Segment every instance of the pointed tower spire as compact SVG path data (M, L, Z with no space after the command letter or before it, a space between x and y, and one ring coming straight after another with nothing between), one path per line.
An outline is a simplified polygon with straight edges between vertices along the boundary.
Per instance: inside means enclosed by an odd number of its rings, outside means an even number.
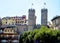
M41 25L46 26L47 26L48 18L48 9L46 7L46 2L44 2L44 8L41 9Z

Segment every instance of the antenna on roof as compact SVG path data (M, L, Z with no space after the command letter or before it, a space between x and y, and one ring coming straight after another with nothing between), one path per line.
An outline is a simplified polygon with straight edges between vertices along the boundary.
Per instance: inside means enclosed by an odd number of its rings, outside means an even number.
M32 2L32 8L33 10L33 5L34 5Z
M46 2L44 2L44 9L46 6Z
M44 2L44 5L46 5L46 2Z
M33 7L33 2L32 5Z

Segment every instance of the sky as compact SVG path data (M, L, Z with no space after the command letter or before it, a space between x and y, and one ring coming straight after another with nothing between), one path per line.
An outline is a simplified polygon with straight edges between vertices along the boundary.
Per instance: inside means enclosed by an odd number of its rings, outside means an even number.
M41 9L43 8L47 8L48 10L48 20L49 22L52 18L56 16L60 16L60 7L59 3L60 5L60 0L0 0L0 16L1 18L9 16L11 17L12 16L19 16L26 15L28 20L28 10L32 8L34 8L36 12L35 14L37 18L36 19L36 24L41 24ZM44 2L46 2L46 5L44 5ZM32 5L33 2L33 7Z

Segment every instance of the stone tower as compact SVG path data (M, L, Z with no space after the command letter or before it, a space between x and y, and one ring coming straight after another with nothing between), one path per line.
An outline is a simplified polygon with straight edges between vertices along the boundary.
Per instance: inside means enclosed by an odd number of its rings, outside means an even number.
M36 24L36 18L35 13L35 9L29 9L28 12L28 30L33 30Z
M1 30L2 21L0 17L0 28Z
M47 24L47 16L48 10L46 8L42 8L44 9L41 9L41 25L42 25L46 26Z

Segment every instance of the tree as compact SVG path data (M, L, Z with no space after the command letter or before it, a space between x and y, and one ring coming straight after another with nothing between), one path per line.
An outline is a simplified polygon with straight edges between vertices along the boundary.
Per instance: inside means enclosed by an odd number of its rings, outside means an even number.
M40 26L42 27L40 29L36 29L32 31L27 31L20 35L20 43L56 43L60 43L60 30L51 30L51 29L44 26ZM47 41L48 41L49 42L47 42Z

